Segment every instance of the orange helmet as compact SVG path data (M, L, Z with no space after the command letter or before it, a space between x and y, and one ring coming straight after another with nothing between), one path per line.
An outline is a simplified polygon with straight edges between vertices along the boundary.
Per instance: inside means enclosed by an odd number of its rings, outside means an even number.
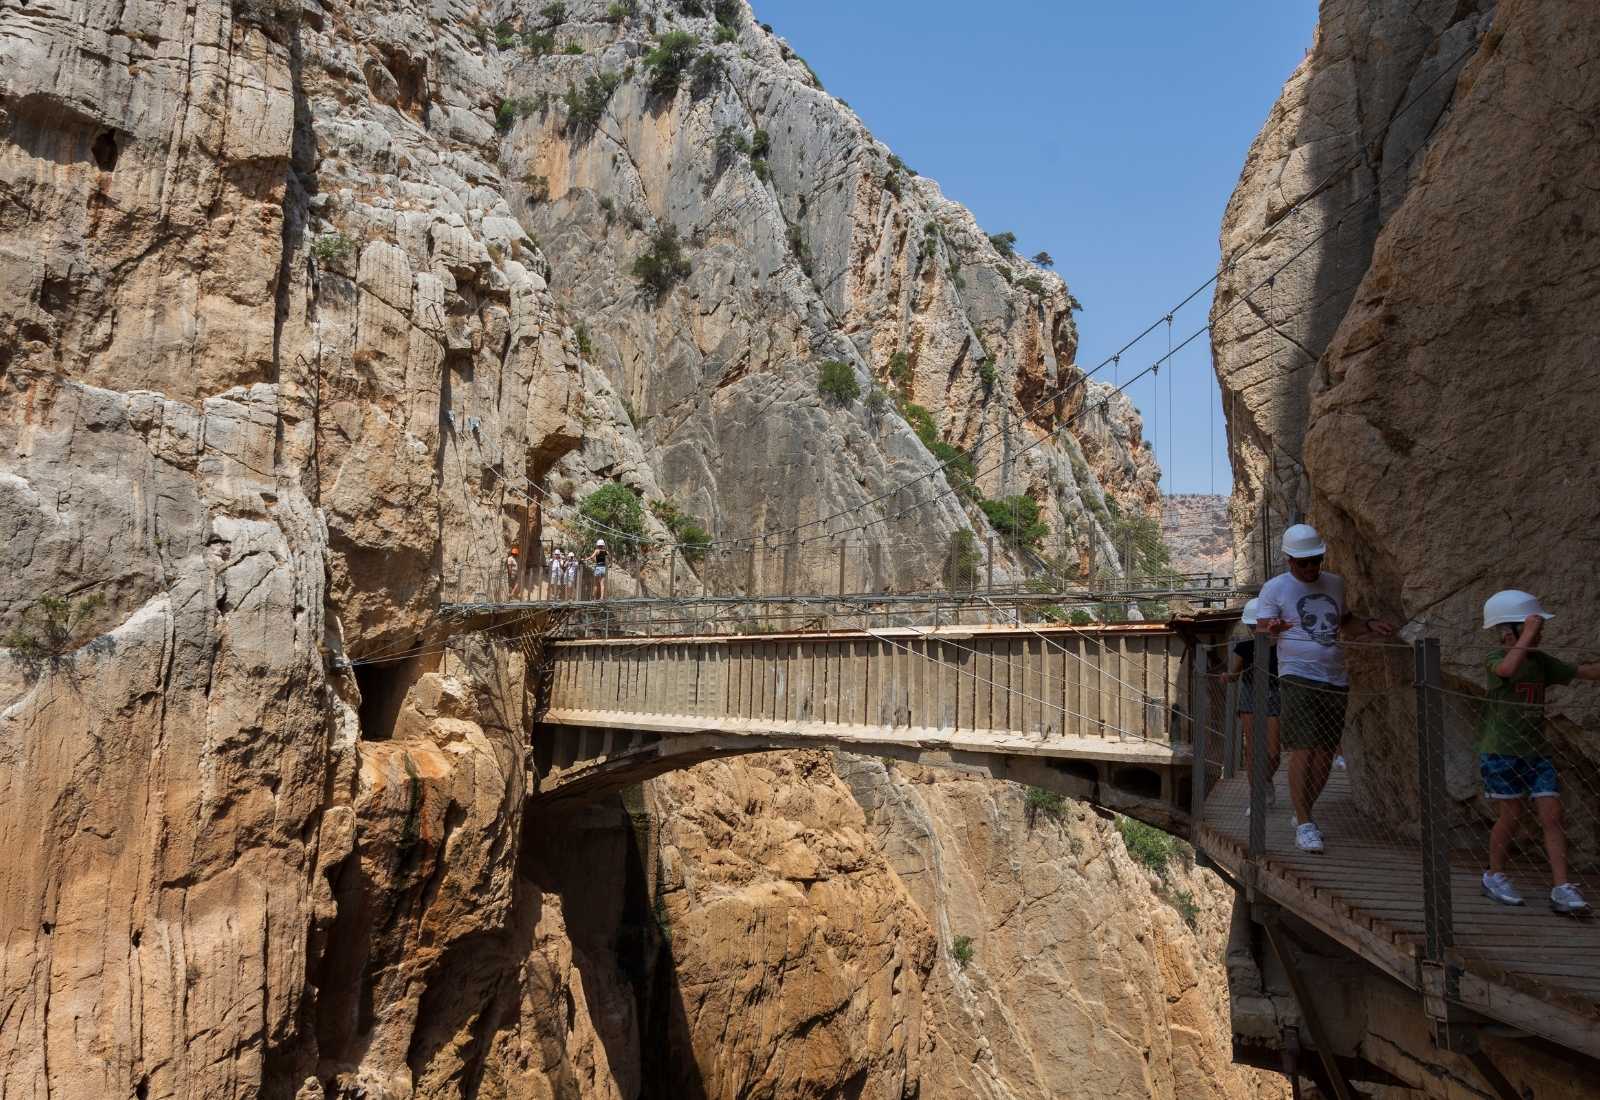
M519 555L519 549L516 547L512 547L510 550L510 556L514 557Z

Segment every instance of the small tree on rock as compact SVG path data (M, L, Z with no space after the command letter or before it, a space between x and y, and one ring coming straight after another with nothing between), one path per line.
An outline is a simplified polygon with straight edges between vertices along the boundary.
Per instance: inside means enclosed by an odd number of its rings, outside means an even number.
M837 360L829 360L820 365L818 377L818 393L829 403L840 406L847 405L860 397L861 391L852 366L848 362Z
M646 249L631 265L631 273L650 296L659 301L678 283L692 274L692 266L683 254L683 248L675 227L665 223L652 234Z

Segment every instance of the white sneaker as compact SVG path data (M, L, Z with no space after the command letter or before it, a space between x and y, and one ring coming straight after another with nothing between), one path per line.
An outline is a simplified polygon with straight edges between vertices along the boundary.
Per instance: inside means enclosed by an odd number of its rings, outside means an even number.
M1482 894L1504 905L1519 906L1524 904L1524 899L1518 894L1505 873L1486 871L1482 877Z
M1587 915L1591 909L1574 883L1566 883L1553 888L1550 895L1550 905L1552 910L1560 914L1573 915Z
M1324 850L1323 838L1318 828L1314 822L1306 822L1296 826L1296 844L1299 849L1308 852L1319 853Z

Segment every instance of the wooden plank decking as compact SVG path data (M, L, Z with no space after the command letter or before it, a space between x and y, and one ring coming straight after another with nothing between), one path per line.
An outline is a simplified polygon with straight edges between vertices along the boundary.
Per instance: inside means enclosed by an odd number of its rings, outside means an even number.
M1282 772L1278 777L1277 804L1268 810L1265 858L1252 869L1248 860L1247 780L1241 776L1219 782L1207 796L1195 844L1239 881L1252 881L1260 891L1414 989L1421 979L1417 963L1424 941L1421 851L1363 812L1353 795L1348 773L1336 770L1316 810L1326 844L1324 854L1305 853L1295 848L1289 802ZM1481 869L1467 852L1452 861L1455 957L1463 971L1462 1001L1478 1012L1600 1057L1600 921L1559 916L1547 909L1548 873L1532 865L1513 875L1528 904L1521 907L1503 907L1480 894Z

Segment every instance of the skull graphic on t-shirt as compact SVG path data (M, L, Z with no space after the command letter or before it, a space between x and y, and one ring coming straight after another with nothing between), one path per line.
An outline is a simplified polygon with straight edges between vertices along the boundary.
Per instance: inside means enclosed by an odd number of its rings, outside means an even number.
M1330 596L1320 593L1312 593L1300 598L1296 605L1301 627L1320 645L1331 646L1335 644L1342 616L1337 602Z

